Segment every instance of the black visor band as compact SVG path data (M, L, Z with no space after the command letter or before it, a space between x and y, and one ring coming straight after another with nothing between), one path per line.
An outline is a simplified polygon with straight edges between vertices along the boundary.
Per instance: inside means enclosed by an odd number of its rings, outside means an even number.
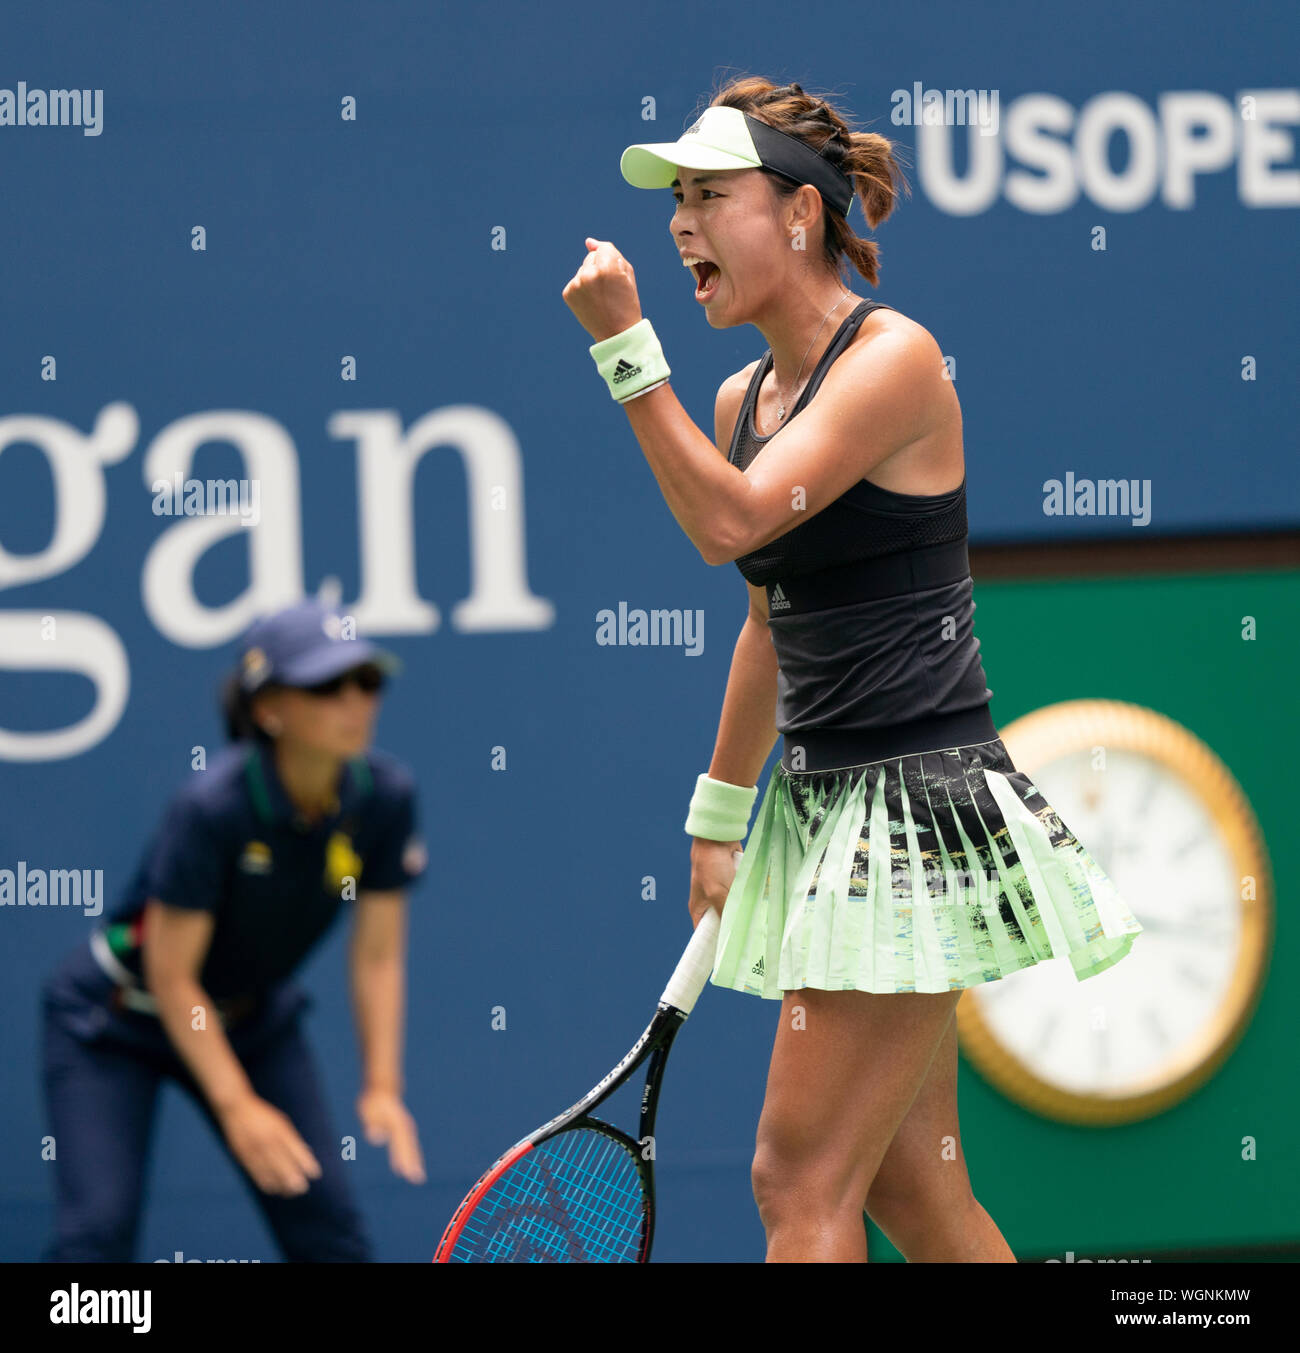
M806 143L745 113L745 118L756 150L763 165L800 184L806 183L817 188L827 205L846 217L855 192L852 183L844 173Z

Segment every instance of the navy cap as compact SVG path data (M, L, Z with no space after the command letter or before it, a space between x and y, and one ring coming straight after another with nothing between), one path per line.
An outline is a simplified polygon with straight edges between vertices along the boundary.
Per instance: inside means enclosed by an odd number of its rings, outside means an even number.
M296 687L314 686L368 662L392 672L398 669L398 660L363 637L346 637L354 632L354 622L313 599L307 599L256 621L247 632L242 643L239 665L241 685L250 693L270 683Z

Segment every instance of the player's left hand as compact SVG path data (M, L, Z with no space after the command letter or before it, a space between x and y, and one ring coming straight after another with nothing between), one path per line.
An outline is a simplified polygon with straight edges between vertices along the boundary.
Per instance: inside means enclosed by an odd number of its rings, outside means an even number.
M641 320L642 316L633 268L612 243L587 237L585 241L589 253L562 292L563 299L594 341L601 341L624 331Z
M426 1177L415 1121L397 1094L380 1089L362 1090L357 1102L357 1109L367 1141L373 1145L388 1144L390 1165L395 1173L413 1183L424 1183Z

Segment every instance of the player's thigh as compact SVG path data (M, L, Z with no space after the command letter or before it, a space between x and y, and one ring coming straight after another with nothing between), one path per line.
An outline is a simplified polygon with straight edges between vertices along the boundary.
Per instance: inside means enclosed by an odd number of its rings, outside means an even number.
M957 1021L954 1013L944 1032L924 1080L878 1167L866 1198L866 1211L879 1223L886 1223L902 1209L909 1213L930 1208L954 1208L970 1198L970 1182L960 1138L957 1099L957 1074L958 1054Z
M803 1168L828 1178L834 1186L861 1183L860 1200L926 1077L932 1060L961 992L881 994L806 988L785 993L770 1066L766 1096L759 1124L755 1164L756 1183L773 1174L790 1179Z

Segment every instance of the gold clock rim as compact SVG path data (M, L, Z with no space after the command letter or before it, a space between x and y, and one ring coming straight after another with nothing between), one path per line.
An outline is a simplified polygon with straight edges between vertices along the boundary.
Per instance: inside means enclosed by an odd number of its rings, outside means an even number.
M1048 1118L1078 1124L1116 1124L1154 1116L1188 1097L1217 1071L1239 1041L1258 1002L1271 953L1274 919L1272 871L1264 840L1250 802L1223 761L1197 735L1167 716L1136 703L1092 698L1059 702L1033 711L1009 723L999 734L1015 765L1032 779L1035 766L1098 742L1145 754L1174 770L1202 802L1232 855L1237 879L1249 874L1256 879L1256 898L1241 902L1241 940L1236 965L1215 1015L1168 1067L1118 1095L1094 1095L1069 1091L1042 1079L1000 1041L978 1008L978 987L964 990L957 1007L960 1048L988 1081L1026 1107Z

